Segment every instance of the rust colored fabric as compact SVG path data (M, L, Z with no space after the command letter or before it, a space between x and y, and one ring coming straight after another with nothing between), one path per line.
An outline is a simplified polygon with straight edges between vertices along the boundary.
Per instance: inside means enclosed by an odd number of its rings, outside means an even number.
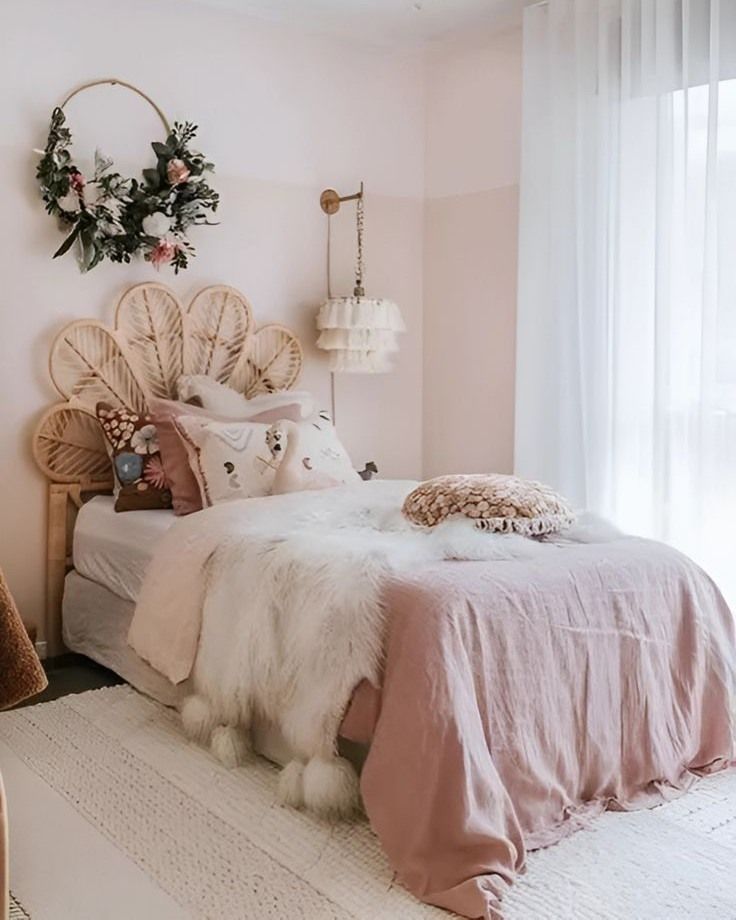
M0 709L7 708L38 693L47 686L47 678L34 648L28 636L8 587L0 571Z

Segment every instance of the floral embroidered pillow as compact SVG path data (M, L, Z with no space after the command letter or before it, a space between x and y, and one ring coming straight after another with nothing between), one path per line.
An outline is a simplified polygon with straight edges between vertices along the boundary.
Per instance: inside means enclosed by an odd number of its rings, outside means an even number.
M116 482L116 495L115 510L119 512L140 510L167 509L172 508L172 497L161 458L157 428L149 416L140 414L125 408L116 408L102 402L97 404L96 412L109 446Z

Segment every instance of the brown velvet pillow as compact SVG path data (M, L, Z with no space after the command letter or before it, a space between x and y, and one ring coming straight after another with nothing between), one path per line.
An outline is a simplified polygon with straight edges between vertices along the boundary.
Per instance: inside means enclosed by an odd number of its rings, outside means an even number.
M503 533L517 533L528 536L557 532L571 525L575 519L575 515L565 500L549 487L541 483L503 474L443 475L421 484L406 497L402 510L405 516L415 523L426 526L433 526L452 516L462 515L473 520L480 529Z
M97 416L109 445L116 483L116 495L115 510L119 512L140 510L167 509L172 508L172 496L162 461L157 427L150 416L142 415L125 408L115 408L101 401L96 408Z
M215 421L252 421L270 424L282 419L300 420L301 407L297 403L263 411L250 416L244 413L235 418L216 414L188 403L152 397L150 401L151 414L157 429L164 470L172 494L174 511L178 515L185 515L202 509L203 505L199 486L189 463L188 452L175 426L175 419L182 416L196 416Z

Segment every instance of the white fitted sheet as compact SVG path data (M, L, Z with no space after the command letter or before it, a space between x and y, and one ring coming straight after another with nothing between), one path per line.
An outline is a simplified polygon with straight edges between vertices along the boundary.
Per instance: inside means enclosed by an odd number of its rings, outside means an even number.
M119 597L132 601L137 600L146 570L158 542L177 518L171 510L153 510L115 513L113 496L96 496L80 508L75 527L73 543L73 560L76 571L84 577L105 587Z

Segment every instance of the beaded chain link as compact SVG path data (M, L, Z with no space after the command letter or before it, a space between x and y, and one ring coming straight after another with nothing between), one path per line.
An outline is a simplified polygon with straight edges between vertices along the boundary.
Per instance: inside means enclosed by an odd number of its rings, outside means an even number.
M356 211L357 233L357 255L355 275L356 284L353 292L355 297L363 297L365 293L363 285L364 271L365 271L363 249L364 217L364 202L362 194L357 201Z

